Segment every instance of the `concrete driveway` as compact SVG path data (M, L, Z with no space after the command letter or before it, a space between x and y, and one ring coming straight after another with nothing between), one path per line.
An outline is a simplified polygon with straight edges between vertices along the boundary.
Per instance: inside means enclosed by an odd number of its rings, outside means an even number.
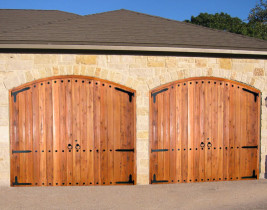
M232 209L267 209L267 180L254 180L252 181L213 182L207 183L177 184L161 185L131 186L106 186L84 187L34 187L12 188L5 184L1 184L0 189L0 209L90 209L143 209Z

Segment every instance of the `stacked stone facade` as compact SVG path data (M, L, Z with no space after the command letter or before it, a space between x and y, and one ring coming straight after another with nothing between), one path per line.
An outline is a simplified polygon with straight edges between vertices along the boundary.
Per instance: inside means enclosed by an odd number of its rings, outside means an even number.
M261 135L261 146L260 177L263 178L265 173L267 162L267 108L265 104L265 99L267 96L267 60L257 59L206 58L192 57L159 56L95 55L63 54L0 54L0 132L1 136L0 141L0 180L5 180L9 182L10 165L9 142L9 107L8 90L12 88L31 81L42 78L59 75L82 75L95 77L108 80L132 88L136 90L136 116L137 174L137 184L149 184L149 90L161 85L184 78L194 77L209 76L225 78L238 81L252 86L262 91Z

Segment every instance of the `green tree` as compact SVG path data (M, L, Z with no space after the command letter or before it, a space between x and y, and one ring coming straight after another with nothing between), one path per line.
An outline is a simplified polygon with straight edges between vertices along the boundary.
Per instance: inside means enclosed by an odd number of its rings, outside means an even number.
M229 14L225 13L207 14L209 13L200 13L199 15L195 17L193 16L192 15L191 20L186 20L186 22L189 22L195 24L200 25L211 28L227 31L234 33L243 34L247 32L246 23L245 23L240 19L236 17L231 17Z
M259 16L262 18L260 22L258 18L258 20L252 21L252 19L247 23L243 21L237 17L231 17L229 14L225 13L207 14L209 13L200 13L197 17L192 16L190 20L185 20L185 22L187 22L207 27L226 31L230 32L244 35L256 38L263 39L267 40L267 25L263 20L263 15Z
M255 7L251 9L248 17L249 23L264 23L264 25L267 21L267 0L263 1L265 0L260 0L260 3L257 3Z

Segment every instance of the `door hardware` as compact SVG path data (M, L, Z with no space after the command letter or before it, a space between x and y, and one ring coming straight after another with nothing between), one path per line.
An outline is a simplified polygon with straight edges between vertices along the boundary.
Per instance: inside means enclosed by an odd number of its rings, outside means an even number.
M203 142L201 142L200 145L201 148L205 147L205 143Z
M167 149L153 149L155 150L151 149L151 152L164 152L169 150Z
M212 146L211 142L208 142L207 145L208 148L212 147Z
M258 146L242 146L242 148L249 149L258 148Z
M242 177L240 178L245 179L250 178L257 179L257 176L254 169L252 175L253 176L248 176Z
M242 88L242 90L250 93L254 95L254 100L256 103L257 100L257 96L258 98L259 94L253 91L249 90L245 88Z
M82 147L78 144L76 144L75 149L78 150Z
M134 93L129 91L127 91L123 89L116 87L115 86L115 90L123 92L127 94L128 94L129 98L129 102L133 101L132 100L132 97L134 97Z
M156 176L154 173L153 178L151 181L151 184L156 183L161 183L168 182L168 180L156 180Z
M15 182L13 182L14 187L16 185L33 185L30 183L19 183L17 179L17 176L15 176Z
M70 149L72 149L74 147L70 144L68 144L67 148Z
M114 151L121 152L134 152L134 149L117 149Z
M157 92L153 93L151 93L151 97L153 97L153 103L157 102L156 101L156 96L160 93L164 92L168 90L168 88L164 88L166 89L163 89Z
M15 153L29 153L33 151L29 150L12 150L12 154Z
M133 181L132 176L130 173L129 177L129 181L119 181L115 183L117 184L134 184L134 179Z
M20 90L13 92L11 92L11 96L14 96L14 102L16 102L16 97L18 93L25 91L30 89L30 87L25 87L27 88L24 88Z

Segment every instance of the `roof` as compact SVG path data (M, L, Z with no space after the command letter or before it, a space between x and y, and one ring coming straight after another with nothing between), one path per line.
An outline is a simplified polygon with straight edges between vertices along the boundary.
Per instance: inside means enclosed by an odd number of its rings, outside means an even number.
M80 16L75 14L58 11L36 10L0 10L0 46L4 44L13 45L24 44L58 46L72 46L76 45L81 46L105 46L138 47L163 48L185 48L238 50L253 51L267 51L267 41L257 39L227 32L208 28L192 24L131 11L123 9L90 15Z
M5 9L0 9L0 33L5 33L10 32L21 29L26 29L31 27L35 27L39 25L55 23L55 22L67 20L78 17L82 17L79 15L75 14L61 11L53 10L27 10Z

